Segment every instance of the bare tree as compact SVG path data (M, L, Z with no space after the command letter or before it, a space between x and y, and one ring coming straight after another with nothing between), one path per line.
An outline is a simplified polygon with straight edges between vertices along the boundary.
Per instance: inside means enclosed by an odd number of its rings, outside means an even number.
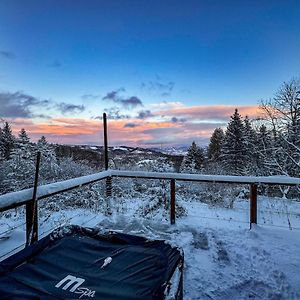
M286 175L299 177L300 171L300 79L294 78L288 82L284 82L283 84L273 98L266 101L262 101L260 107L265 119L268 123L268 127L271 131L273 136L272 163L272 167L276 169L276 173Z

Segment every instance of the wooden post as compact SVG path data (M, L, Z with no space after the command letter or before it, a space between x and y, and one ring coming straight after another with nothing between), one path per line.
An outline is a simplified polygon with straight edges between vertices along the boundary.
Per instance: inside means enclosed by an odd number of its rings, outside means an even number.
M26 205L26 246L32 244L38 240L38 214L37 197L37 193L38 181L40 164L41 154L40 152L37 152L36 164L35 175L33 191L33 196L32 200L28 203Z
M171 179L170 186L171 193L170 204L170 220L171 224L175 224L176 213L175 210L175 179Z
M108 144L107 125L107 118L106 113L103 113L103 118L104 136L104 160L105 170L108 170L108 160L109 162L108 153ZM107 179L106 177L106 197L110 197L112 194L112 177L108 177Z
M30 236L32 228L32 217L34 213L33 202L32 200L26 204L26 247L30 245Z
M107 118L106 113L103 113L103 119L104 135L104 158L105 170L108 170L108 149L107 132Z
M251 184L250 187L250 229L252 224L257 224L257 185L255 184Z

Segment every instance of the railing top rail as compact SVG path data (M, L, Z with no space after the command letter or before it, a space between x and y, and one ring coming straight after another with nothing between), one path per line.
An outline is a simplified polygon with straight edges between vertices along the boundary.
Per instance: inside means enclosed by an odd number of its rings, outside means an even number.
M182 173L149 172L138 171L107 170L97 173L72 179L40 186L38 187L37 194L37 198L40 199L46 198L78 187L96 182L109 177L123 177L134 178L157 179L166 179L168 180L173 179L181 181L191 181L202 182L223 183L249 184L292 185L300 185L300 178L289 177L285 176L256 177L246 176L211 175L192 174ZM32 200L33 193L33 189L31 188L20 191L6 194L0 196L0 212L26 204L28 201Z
M289 185L300 185L300 178L291 177L285 176L268 176L264 177L244 176L213 175L192 174L182 173L169 173L153 172L135 171L131 171L111 170L111 175L114 177L144 178L153 179L174 179L182 181L194 181L203 182L226 183L251 184Z
M41 199L55 195L78 187L96 182L106 178L106 177L111 176L111 171L104 171L98 173L58 182L56 182L44 185L38 187L37 192L37 199ZM32 200L33 194L33 188L29 188L31 189L27 189L15 192L5 194L0 196L0 212L3 211L20 206L27 203L28 201Z

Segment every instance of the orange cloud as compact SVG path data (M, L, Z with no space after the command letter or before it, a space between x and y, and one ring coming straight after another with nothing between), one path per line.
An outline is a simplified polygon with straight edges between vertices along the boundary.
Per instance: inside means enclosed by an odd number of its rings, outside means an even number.
M192 107L178 107L153 113L157 116L162 116L164 121L157 121L157 118L144 120L139 119L113 120L108 121L109 144L113 145L130 145L183 144L188 144L194 140L200 143L207 143L212 132L216 127L225 126L237 106L194 106ZM103 128L102 121L93 119L67 118L53 118L41 123L35 123L31 120L25 119L15 119L12 123L15 134L24 126L32 139L37 140L44 134L49 141L57 143L80 144L103 144ZM238 109L243 116L255 117L258 112L258 106L239 106ZM186 120L178 122L171 121L173 116ZM133 126L124 126L130 122Z
M215 120L224 121L230 118L230 117L234 112L235 108L237 108L242 116L246 116L246 115L250 118L255 118L258 114L258 106L244 106L222 105L216 105L212 106L199 106L183 107L165 110L160 111L155 113L155 115L174 116L182 117L191 120Z

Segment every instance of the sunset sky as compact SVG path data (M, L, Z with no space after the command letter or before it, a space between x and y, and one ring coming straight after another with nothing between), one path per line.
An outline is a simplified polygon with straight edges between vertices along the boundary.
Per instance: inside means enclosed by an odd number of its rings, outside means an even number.
M166 1L122 0L118 1L84 0L34 0L0 0L0 118L10 122L15 132L24 127L34 141L44 134L50 142L78 144L102 144L101 113L106 112L109 118L109 141L111 145L167 146L189 145L193 140L205 146L214 128L225 126L237 106L243 116L254 117L258 115L257 106L260 100L270 98L283 82L300 75L300 1L255 1L208 1L174 0Z

